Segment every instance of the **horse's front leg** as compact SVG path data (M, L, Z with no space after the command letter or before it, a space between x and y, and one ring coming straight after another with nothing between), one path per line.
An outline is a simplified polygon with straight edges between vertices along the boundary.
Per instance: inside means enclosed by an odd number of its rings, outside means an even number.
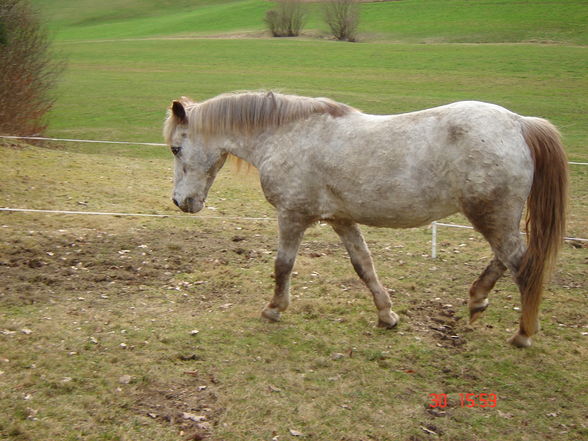
M341 239L347 250L354 268L358 275L370 290L373 296L374 302L378 310L378 327L392 328L395 327L399 319L398 315L391 310L391 301L387 290L383 287L378 278L374 267L370 252L357 224L350 222L331 222L332 226Z
M291 274L295 261L299 246L305 231L309 224L308 222L296 218L288 214L280 215L278 219L279 227L279 242L277 256L275 260L275 288L274 295L271 301L262 311L262 317L272 321L279 321L281 311L286 310L290 302L290 296L289 291Z

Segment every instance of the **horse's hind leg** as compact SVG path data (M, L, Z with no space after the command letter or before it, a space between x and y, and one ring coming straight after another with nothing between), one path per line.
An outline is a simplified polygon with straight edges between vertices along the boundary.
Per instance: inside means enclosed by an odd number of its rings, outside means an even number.
M303 237L305 231L309 224L306 221L297 219L295 215L284 214L280 216L278 220L279 226L279 242L277 256L275 262L275 285L274 296L268 305L262 310L262 316L267 319L273 321L279 321L281 311L286 310L289 305L290 301L289 289L290 285L290 278L300 243Z
M526 282L520 278L519 272L526 249L524 242L517 228L516 235L514 232L510 235L505 237L502 241L494 241L499 245L492 245L500 260L508 267L516 282L520 293L521 301L521 318L519 330L509 341L513 345L519 347L527 347L531 346L531 337L539 330L538 313L538 304L533 305L529 305L526 298L527 295Z
M501 261L496 258L494 258L484 271L472 285L469 291L469 300L470 324L474 323L486 309L489 303L487 298L489 293L493 288L498 279L504 274L506 267Z
M399 319L397 314L391 311L391 301L388 293L378 279L368 247L357 225L351 222L331 222L332 226L341 239L348 252L353 266L358 275L370 290L373 296L374 302L378 310L378 327L392 328L396 325Z
M474 226L486 239L490 244L498 261L509 270L514 277L521 294L522 317L528 316L537 317L538 311L532 311L525 300L525 286L524 281L519 279L518 275L526 248L519 229L522 207L518 210L500 210L488 204L478 206L470 205L464 212ZM522 322L519 331L509 342L515 346L520 347L529 347L531 343L531 336L538 330L539 326L535 319L535 323L529 324L525 327ZM485 277L485 271L480 278L486 281L486 287L490 286L489 283L496 277L489 274ZM489 291L491 288L482 288L480 292ZM472 303L470 303L470 315L472 312ZM475 281L472 290L477 285ZM476 300L484 296L481 294ZM477 305L482 306L483 302Z

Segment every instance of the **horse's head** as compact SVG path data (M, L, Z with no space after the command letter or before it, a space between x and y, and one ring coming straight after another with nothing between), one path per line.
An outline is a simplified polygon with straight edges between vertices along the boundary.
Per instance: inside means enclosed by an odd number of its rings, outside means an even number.
M164 129L164 136L175 158L174 188L172 200L183 212L196 213L202 209L209 190L218 171L224 163L227 155L220 150L205 144L203 137L190 128L190 112L197 111L198 105L184 98L179 101L173 101Z

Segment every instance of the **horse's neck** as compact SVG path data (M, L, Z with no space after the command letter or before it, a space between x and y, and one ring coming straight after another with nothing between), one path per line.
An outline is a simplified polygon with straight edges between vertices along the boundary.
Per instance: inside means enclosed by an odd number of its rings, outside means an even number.
M232 137L228 137L226 143L228 152L235 156L259 169L262 163L271 158L284 153L284 150L293 143L300 142L310 132L316 134L322 131L327 131L332 129L331 122L325 122L330 120L319 115L313 118L308 118L303 121L295 121L280 127L270 127L256 134L250 135L237 135Z
M267 155L270 142L268 140L273 138L273 133L263 132L263 133L251 136L241 135L240 136L228 137L225 141L225 150L232 155L258 168Z

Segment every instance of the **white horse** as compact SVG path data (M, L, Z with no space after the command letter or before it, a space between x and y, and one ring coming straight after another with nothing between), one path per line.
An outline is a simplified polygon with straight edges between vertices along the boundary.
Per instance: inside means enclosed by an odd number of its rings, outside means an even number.
M175 182L173 201L182 211L194 213L202 209L210 187L229 154L258 168L264 195L278 211L279 244L275 267L275 294L261 315L275 322L289 305L289 283L298 248L305 230L316 221L329 222L344 243L356 271L372 293L378 312L378 326L395 327L399 318L392 310L389 294L379 281L368 249L357 224L397 228L418 227L457 212L463 213L490 244L495 257L471 287L469 300L470 322L475 321L488 305L488 293L508 267L521 292L522 313L519 331L510 341L516 346L527 347L538 328L538 314L544 280L556 257L564 233L567 184L567 161L557 129L544 119L520 116L496 105L479 102L461 102L416 112L396 115L370 115L325 98L312 98L262 92L223 94L198 104L186 98L173 102L164 127L164 136L175 157ZM519 228L525 201L527 201L527 244L522 240Z

